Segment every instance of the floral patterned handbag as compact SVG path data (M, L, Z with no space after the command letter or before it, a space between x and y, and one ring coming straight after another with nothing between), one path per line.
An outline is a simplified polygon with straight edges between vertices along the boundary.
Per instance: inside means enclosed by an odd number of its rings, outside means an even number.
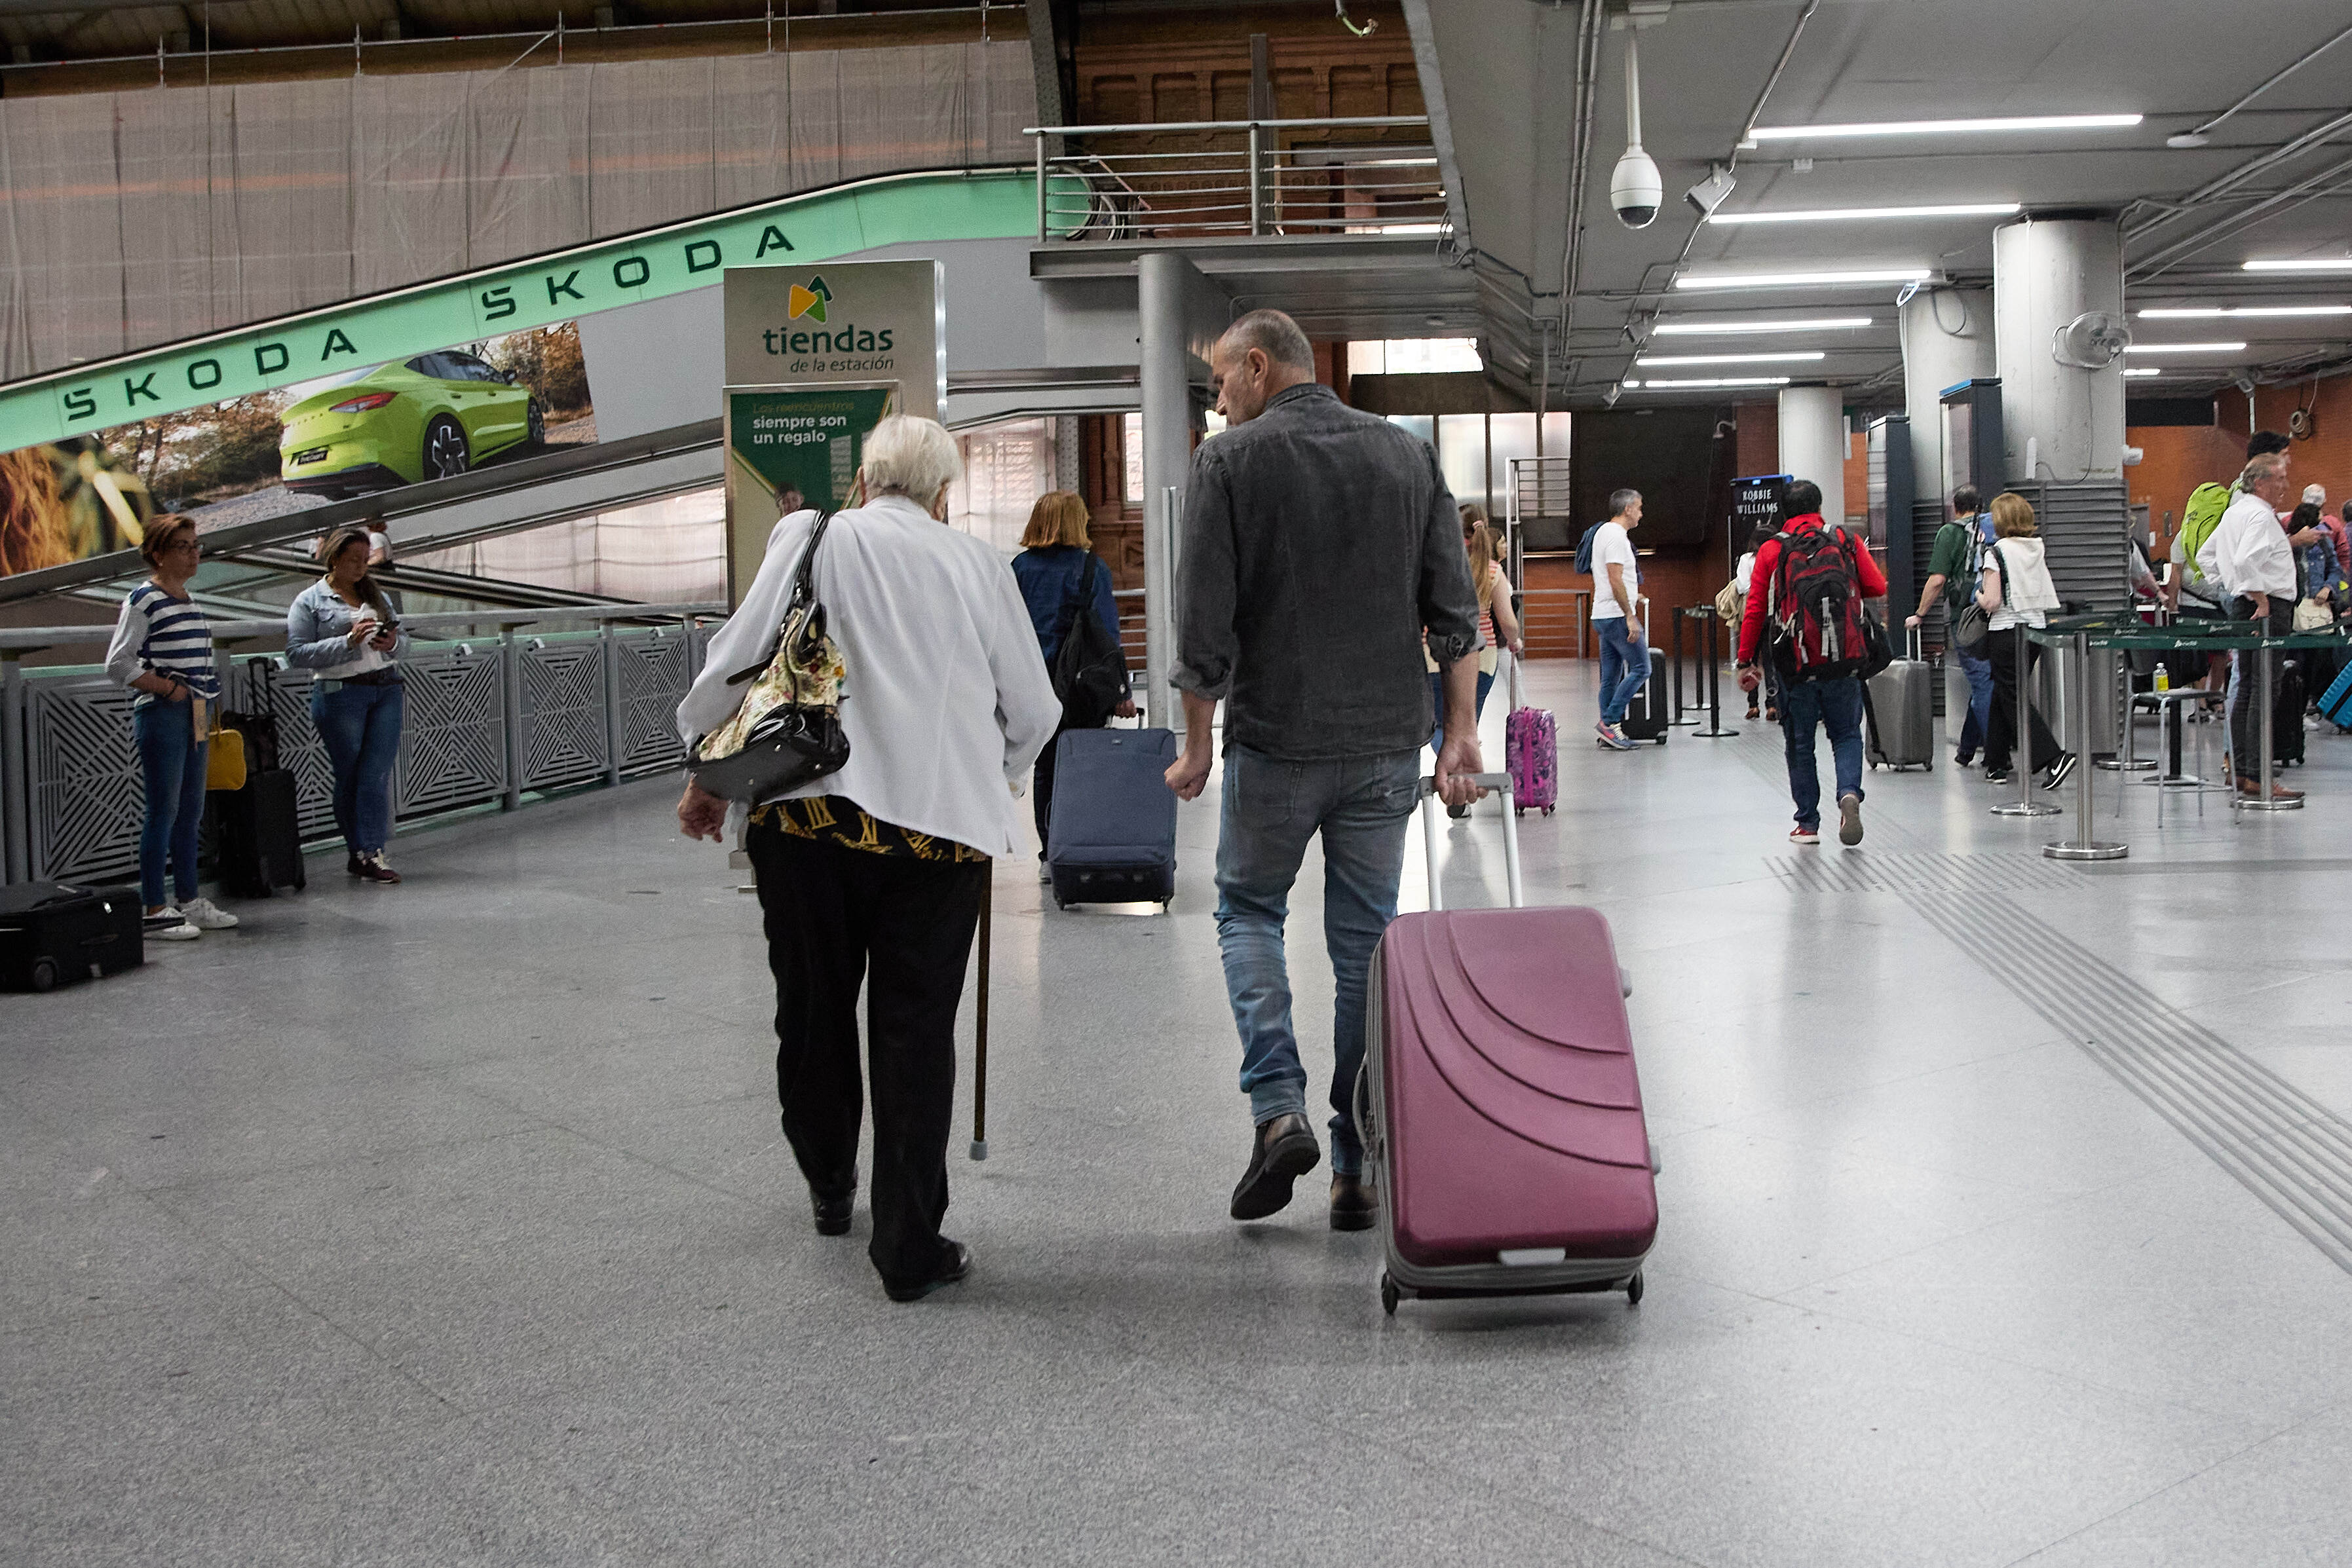
M851 749L838 716L845 671L839 649L826 632L825 610L814 594L813 573L815 555L833 514L820 515L797 570L773 653L763 665L751 666L730 677L728 685L752 682L734 716L701 738L688 759L688 770L700 788L723 798L753 805L778 799L845 766Z

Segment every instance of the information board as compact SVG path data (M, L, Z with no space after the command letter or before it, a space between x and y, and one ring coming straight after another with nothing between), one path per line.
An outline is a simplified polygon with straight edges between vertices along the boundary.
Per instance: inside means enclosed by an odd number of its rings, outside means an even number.
M769 536L779 518L802 507L833 509L847 503L861 459L864 439L885 416L900 411L900 386L894 382L824 387L730 388L725 411L729 602L739 603L759 569Z

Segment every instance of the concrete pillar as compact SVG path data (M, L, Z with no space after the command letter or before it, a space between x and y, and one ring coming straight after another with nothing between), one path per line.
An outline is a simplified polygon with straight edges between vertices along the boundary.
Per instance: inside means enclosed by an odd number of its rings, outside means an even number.
M2052 351L2054 334L2085 311L2123 314L2122 246L2118 225L2112 216L2017 221L1995 230L1994 262L1997 365L2000 376L2006 470L2010 483L2121 482L2126 401L2121 362L2095 371L2059 363Z
M1779 393L1779 449L1781 470L1796 479L1810 480L1820 487L1822 495L1822 517L1832 526L1843 525L1846 513L1843 467L1846 453L1843 391L1836 388L1790 387Z
M1994 298L1990 290L1964 288L1922 289L1900 308L1906 400L1916 494L1920 500L1935 499L1940 515L1947 515L1950 489L1942 470L1940 394L1942 390L1968 381L1996 376Z
M1139 370L1144 482L1143 512L1147 627L1145 695L1149 723L1181 730L1168 678L1174 653L1176 531L1179 520L1167 505L1171 487L1181 490L1189 470L1191 417L1186 299L1192 263L1177 252L1144 253L1139 263Z

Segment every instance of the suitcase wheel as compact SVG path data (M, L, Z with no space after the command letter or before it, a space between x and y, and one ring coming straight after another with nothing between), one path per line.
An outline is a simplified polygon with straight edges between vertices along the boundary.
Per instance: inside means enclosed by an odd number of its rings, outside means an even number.
M1667 743L1668 737L1663 734L1655 737L1654 744L1663 747Z
M1521 807L1514 807L1514 817L1524 817L1525 808ZM1549 815L1549 810L1547 809L1544 814Z
M1541 815L1547 818L1550 817L1554 814L1555 807L1547 805L1541 809Z
M55 988L58 977L57 966L51 958L44 956L36 960L32 965L27 977L30 988L34 993L47 993Z
M1638 1305L1642 1299L1644 1291L1643 1278L1638 1271L1627 1283L1625 1289L1629 1306Z
M1399 1288L1390 1275L1384 1270L1380 1281L1381 1298L1384 1314L1392 1318L1396 1313L1401 1297Z

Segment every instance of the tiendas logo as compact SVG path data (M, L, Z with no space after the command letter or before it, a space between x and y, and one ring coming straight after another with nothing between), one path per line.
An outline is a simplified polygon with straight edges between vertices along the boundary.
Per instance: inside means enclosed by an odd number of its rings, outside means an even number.
M762 332L764 350L772 355L874 354L892 351L894 331L860 329L846 320L829 331L814 332L770 328ZM835 297L822 276L812 276L805 285L795 283L789 286L787 299L788 319L830 325L828 313Z

